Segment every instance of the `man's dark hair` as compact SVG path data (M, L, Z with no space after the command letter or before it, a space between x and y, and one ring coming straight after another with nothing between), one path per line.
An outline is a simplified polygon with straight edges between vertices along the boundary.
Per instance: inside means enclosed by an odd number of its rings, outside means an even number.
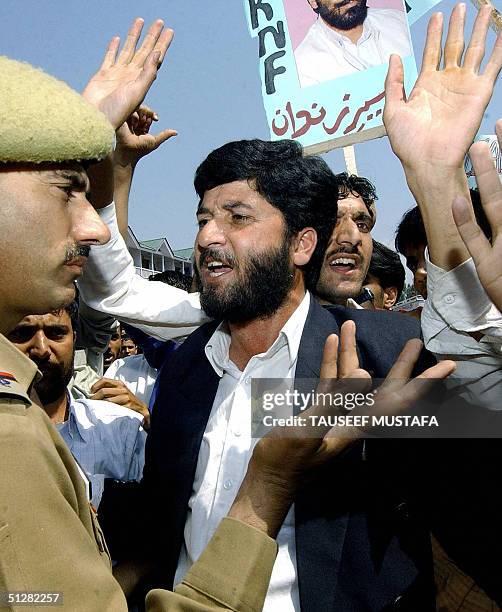
M407 247L417 247L427 245L427 238L421 214L418 205L405 213L402 218L397 228L395 238L395 247L398 253L405 254Z
M69 315L73 332L76 333L78 329L79 311L78 303L75 299L69 304L62 308L55 310L52 314L59 317L62 313L64 311Z
M286 224L288 240L305 227L313 227L317 233L317 245L309 263L304 266L306 288L315 289L327 244L336 221L338 184L337 179L324 160L315 156L304 157L301 145L295 141L285 140L271 142L254 139L228 143L210 153L198 168L195 175L194 185L201 204L205 192L215 187L235 181L246 180L252 188L282 213Z
M397 253L377 241L373 240L373 251L370 265L368 270L368 274L378 279L380 284L383 289L390 287L396 287L398 291L397 296L399 297L403 290L405 281L405 270Z
M418 205L405 213L397 227L395 239L395 247L398 252L404 255L408 247L413 247L426 246L428 242L421 214ZM487 238L491 241L491 228L482 206L478 189L470 189L470 195L477 223Z
M374 185L366 178L353 175L349 175L345 172L335 175L338 185L338 200L344 199L350 196L361 197L372 217L374 216L374 212L372 206L378 198Z

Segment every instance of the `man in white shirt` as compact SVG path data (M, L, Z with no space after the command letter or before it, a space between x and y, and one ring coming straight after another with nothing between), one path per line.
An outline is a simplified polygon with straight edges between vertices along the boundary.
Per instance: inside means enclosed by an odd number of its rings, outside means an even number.
M74 344L75 334L70 313L76 314L75 303L60 311L44 315L28 315L8 335L9 340L35 363L43 376L34 386L45 410L57 428L91 485L91 502L96 509L99 505L103 491L105 477L123 481L140 480L143 472L146 433L142 427L143 417L136 412L110 402L82 398L75 401L66 388L73 374Z
M158 411L158 425L152 424L152 435L158 439L151 446L161 458L154 467L155 483L162 482L169 494L171 484L183 487L181 505L189 505L176 514L175 550L179 544L178 577L184 570L186 556L196 555L199 548L198 528L210 530L210 524L227 503L226 497L235 485L246 451L239 444L246 432L236 426L232 414L247 402L249 372L265 367L267 376L284 377L299 364L295 334L303 322L306 294L301 295L295 283L296 304L287 303L291 316L269 336L263 334L264 325L257 319L262 328L246 336L246 325L235 318L231 329L221 326L207 327L190 338L175 358L170 390L175 391L183 383L183 392L175 396L186 405L173 403L176 409L164 424ZM254 270L256 266L248 267L248 259L262 245L285 247L276 228L272 231L273 216L264 218L259 214L271 209L255 209L263 199L259 186L245 174L200 189L201 205L199 209L200 236L198 257L207 291L202 303L209 315L223 315L215 309L219 290L227 302L228 309L223 316L228 320L239 315L248 316L256 307L255 296L260 295L260 309L273 304L282 285L275 280L283 276L276 273L270 283L255 283L251 292L247 283L237 285L240 291L230 291L236 281L243 278L243 270ZM132 263L117 235L113 206L101 211L101 217L107 220L112 231L112 242L105 247L97 247L91 257L88 280L82 284L83 293L98 307L134 322L148 323L159 337L169 337L168 325L195 323L196 305L185 295L135 280ZM335 539L323 537L322 531L309 530L305 521L300 520L295 527L303 529L303 543L307 530L316 552L298 572L309 570L325 579L324 569L334 579L322 582L323 595L320 600L300 576L301 589L292 581L296 546L287 532L293 521L290 516L281 535L286 557L272 582L269 601L273 609L286 609L297 604L299 595L326 606L339 604L338 609L348 609L355 604L347 595L351 588L370 610L387 604L370 600L372 595L365 587L366 575L353 569L357 564L374 558L360 549L351 558L353 572L343 570L341 561L364 531L364 521L357 530L352 523L338 524ZM444 182L444 167L427 161L433 159L437 133L421 114L421 102L409 104L402 97L402 73L394 60L388 85L389 103L386 113L394 150L403 160L409 179L436 180L435 190L416 191L419 204L426 196L446 201L454 182ZM434 101L433 86L437 81L446 98L456 95L443 71L437 69L437 59L440 55L439 16L433 16L430 29L429 48L439 47L438 53L429 53L420 79L426 95ZM482 84L482 98L472 96L481 115L492 91L494 78L500 69L500 58L494 57L482 79L469 68L455 70L455 77L478 91ZM177 438L182 433L194 444L196 465L184 471L175 471L186 457ZM433 119L439 112L439 124L443 123L450 138L452 133L466 141L473 137L449 126L450 108L434 108ZM366 333L378 332L378 361L384 359L395 338L385 338L386 328L364 329ZM305 238L296 238L290 248L289 255L296 258L295 273L301 264L300 255L305 253L308 231ZM479 41L489 18L489 11L483 10L477 23L475 40ZM451 28L459 30L465 7L460 6L453 15ZM267 174L271 174L281 155L276 151L268 159ZM198 350L187 363L182 363L183 355L197 343ZM208 395L212 399L207 414L198 412ZM397 320L394 314L364 312L365 316L371 315L387 316L389 322ZM446 51L450 57L458 38L451 36ZM344 499L340 489L343 480L333 480L336 493ZM317 519L327 526L329 522L318 507ZM438 238L445 244L444 225L439 224ZM245 350L247 346L263 344L261 352ZM278 372L268 359L276 357L281 366ZM260 267L266 274L272 267L269 259ZM379 563L380 569L397 568L396 564ZM235 469L227 460L223 466L222 456L236 460ZM173 540L158 533L161 545ZM219 245L216 252L206 252L212 244ZM418 131L421 137L419 141L408 136ZM193 432L195 421L200 433L200 440ZM163 517L170 530L171 515ZM240 191L227 190L238 182ZM387 586L392 585L394 577L391 570ZM404 163L409 155L413 155L412 164ZM411 591L412 602L416 604L416 592ZM271 293L263 299L263 287ZM439 150L447 153L451 148L442 146ZM205 377L199 376L199 368L204 368ZM210 206L205 206L205 196L207 192ZM401 466L395 462L389 473ZM329 562L334 562L337 568L329 569ZM387 597L382 584L380 596ZM106 294L106 284L110 284L110 295ZM216 463L223 468L220 473L215 468ZM359 493L366 493L365 487L359 487ZM316 336L310 343L320 343ZM352 580L356 572L359 580ZM461 114L455 113L455 122Z
M342 324L315 302L308 290L314 288L335 219L339 181L320 158L303 157L300 145L291 141L271 143L256 140L230 143L210 154L197 172L195 184L199 198L196 255L201 306L207 315L218 320L194 333L173 355L160 381L150 434L151 461L145 465L144 486L154 495L148 504L159 556L157 585L181 580L192 560L197 559L213 531L230 506L245 472L255 444L251 429L251 379L256 378L316 378L324 339ZM340 609L359 598L375 603L375 598L392 603L416 577L417 559L410 559L402 549L388 546L383 554L388 559L384 573L376 569L371 560L369 536L348 518L353 509L326 518L326 527L317 524L316 511L303 505L299 516L294 508L288 515L278 537L279 549L265 610L298 610L308 601L313 607L326 600ZM132 322L153 323L152 332L161 337L171 334L176 311L185 324L196 308L188 303L189 297L164 284L133 281L134 271L117 230L112 206L99 213L111 222L112 239L106 247L93 249L87 271L80 283L82 294L94 306L110 308L120 317ZM371 323L383 313L363 311L373 321L362 327L361 348L369 331L379 329L378 342L386 347L382 350L361 349L369 355L366 365L383 377L407 338L418 334L418 325L406 317L401 330L394 330L393 323ZM324 571L344 572L350 556L359 559L356 564L360 578L356 596L348 595L346 578L320 585ZM362 488L369 499L374 497L364 479L350 478L338 492L350 506ZM344 562L338 568L319 551L325 546L344 555ZM420 531L410 524L411 538L419 541L416 551L424 551ZM343 534L348 521L359 534L344 541ZM354 467L338 467L348 478ZM324 517L332 505L326 501L320 514ZM323 488L318 486L310 499L317 499ZM316 534L310 538L300 524ZM360 448L356 453L355 465L360 462ZM302 601L299 585L304 580ZM392 322L402 317L390 315ZM367 341L375 347L375 337ZM321 547L314 538L325 541ZM399 576L393 568L400 566Z
M300 83L302 87L317 84L351 74L375 66L385 64L393 53L398 54L403 58L409 56L412 52L407 20L404 11L392 9L374 9L366 7L366 0L308 0L312 8L319 16L295 51L295 56Z
M104 375L104 379L114 379L123 383L136 398L148 406L150 400L157 376L157 370L150 366L144 354L133 355L115 360L106 371Z

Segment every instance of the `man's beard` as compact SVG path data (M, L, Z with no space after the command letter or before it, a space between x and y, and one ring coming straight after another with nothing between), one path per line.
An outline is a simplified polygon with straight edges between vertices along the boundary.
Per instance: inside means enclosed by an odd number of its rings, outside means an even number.
M343 14L340 13L340 9L353 0L346 0L333 7L330 8L319 2L317 11L320 17L331 26L339 30L350 30L364 23L367 15L367 8L365 0L358 0L358 3L354 6L350 8Z
M34 360L43 375L42 379L35 385L35 389L41 401L44 406L58 400L64 394L73 374L73 368L74 358L72 357L71 363L65 366L65 363L52 363L48 361L40 362Z
M288 237L284 236L280 246L261 253L250 252L245 260L238 266L236 260L232 261L235 276L239 275L233 283L226 287L204 286L197 267L194 270L202 308L210 318L223 319L231 323L241 323L260 318L266 318L274 314L283 304L293 284L294 274L290 260L290 245ZM207 257L228 262L229 258L222 252L215 249L203 249L199 259L199 269L203 266L204 262Z

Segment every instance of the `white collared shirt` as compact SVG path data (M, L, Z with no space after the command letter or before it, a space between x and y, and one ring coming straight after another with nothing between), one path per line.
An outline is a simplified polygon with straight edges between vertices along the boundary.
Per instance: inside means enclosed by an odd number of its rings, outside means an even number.
M129 390L141 401L147 405L149 404L151 396L156 380L158 374L157 370L151 367L143 354L138 355L133 355L115 360L105 372L104 377L112 379L119 380L124 383Z
M131 324L152 336L162 340L173 339L187 336L209 319L201 309L198 293L190 293L164 283L149 281L136 274L133 260L118 229L114 203L97 211L103 222L107 224L111 234L109 242L103 245L93 245L83 274L78 282L81 297L92 309L111 315L117 319Z
M105 477L125 481L140 480L143 473L146 433L141 426L143 419L142 415L122 406L106 401L84 399L74 400L69 395L69 404L68 419L63 423L56 425L62 437L92 485L92 503L97 509L102 496Z
M309 30L306 36L294 52L299 79L302 87L320 83L360 71L370 67L387 63L392 53L398 54L403 58L409 56L412 52L407 21L404 11L392 9L369 9L360 39L354 44L349 38L331 28L319 17Z
M228 512L245 475L255 442L251 434L251 379L256 378L294 378L300 342L308 312L311 298L308 292L298 307L286 323L275 341L266 353L253 356L242 373L229 358L230 336L225 324L221 324L212 335L205 348L206 355L220 380L200 449L184 533L184 541L175 578L175 584L179 583L190 566L197 560L221 521ZM299 611L294 520L294 508L288 514L277 538L279 549L264 608L268 612Z
M428 297L425 303L421 318L421 324L426 348L439 359L454 359L457 364L456 370L449 378L459 380L465 390L463 395L470 401L493 410L502 410L501 394L502 372L502 314L493 304L480 283L473 260L469 259L450 271L446 271L433 264L426 248L427 286ZM469 334L476 333L483 335L479 341Z

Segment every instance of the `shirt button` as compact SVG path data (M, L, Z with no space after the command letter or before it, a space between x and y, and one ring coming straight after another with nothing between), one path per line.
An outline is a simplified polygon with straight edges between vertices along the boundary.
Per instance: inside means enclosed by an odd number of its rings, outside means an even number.
M234 434L236 437L240 437L241 436L241 432L240 430L236 430L235 429Z
M448 304L452 304L455 302L455 298L454 295L451 294L447 294L444 299L444 301Z
M225 490L228 490L232 488L233 484L232 480L227 480L226 482L225 480L224 486L223 484Z
M248 386L251 382L251 377L246 377L245 382Z

